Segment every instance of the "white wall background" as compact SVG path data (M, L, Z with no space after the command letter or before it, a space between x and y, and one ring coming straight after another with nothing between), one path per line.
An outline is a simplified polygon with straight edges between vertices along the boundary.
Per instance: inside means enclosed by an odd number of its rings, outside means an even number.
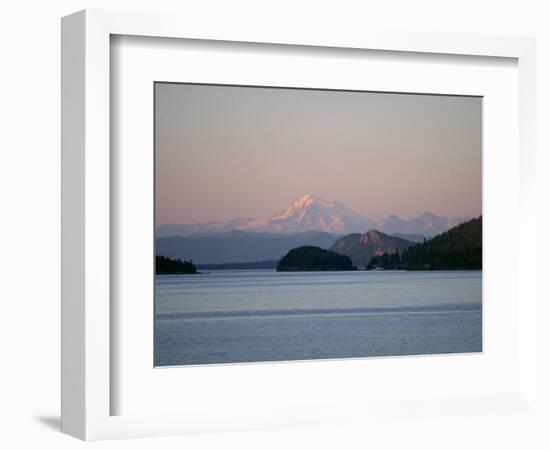
M549 179L550 157L550 13L545 0L463 0L325 1L271 0L264 2L250 0L216 1L120 0L56 1L14 0L3 3L0 12L0 143L0 190L2 209L0 224L0 349L0 448L81 448L86 444L59 433L60 297L60 218L60 17L84 8L126 9L147 11L174 10L204 18L220 15L235 23L260 17L267 18L282 26L314 27L336 33L339 27L355 27L359 30L372 25L411 30L470 32L474 33L530 36L538 38L539 244L540 299L550 300L550 294L547 271L550 265L543 257L550 252ZM368 429L358 426L291 430L95 443L94 448L151 448L245 449L312 448L410 448L414 442L421 448L472 448L527 449L550 448L550 438L545 431L550 419L535 421L531 416L503 415L486 417L404 421L399 429L392 425ZM550 380L550 345L544 345L540 365L546 380ZM540 335L549 344L550 332L543 329ZM550 405L547 387L543 393Z

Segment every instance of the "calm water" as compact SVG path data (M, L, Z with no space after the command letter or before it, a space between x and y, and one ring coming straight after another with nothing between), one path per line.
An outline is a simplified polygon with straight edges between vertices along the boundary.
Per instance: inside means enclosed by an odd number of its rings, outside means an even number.
M156 276L156 304L155 355L156 365L174 365L316 359L332 358L445 353L478 352L482 351L482 294L481 271L425 272L382 271L278 273L273 270L238 270L234 271L215 271L200 275Z

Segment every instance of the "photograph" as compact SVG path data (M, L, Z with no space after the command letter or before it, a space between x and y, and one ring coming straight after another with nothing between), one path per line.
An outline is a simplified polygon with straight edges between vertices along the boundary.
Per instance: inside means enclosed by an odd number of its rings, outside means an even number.
M284 87L158 82L154 83L154 221L154 367L474 353L483 353L482 262L482 96L471 96Z

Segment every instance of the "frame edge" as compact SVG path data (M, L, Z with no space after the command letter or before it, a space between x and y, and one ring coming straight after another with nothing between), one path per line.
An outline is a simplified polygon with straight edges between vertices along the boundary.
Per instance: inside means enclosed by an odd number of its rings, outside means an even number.
M180 434L187 432L174 415L164 426L149 427L143 418L110 416L108 406L109 380L108 367L103 350L108 348L109 339L104 329L93 329L109 320L108 301L95 295L105 292L103 283L108 280L108 268L102 267L100 275L94 276L100 258L109 253L94 247L94 236L105 238L104 229L95 230L84 227L94 213L106 211L99 203L106 195L108 212L108 186L101 188L98 199L91 192L106 180L96 179L108 171L108 149L103 144L108 136L108 74L98 73L108 66L108 40L110 34L132 34L144 36L159 36L215 40L234 40L245 42L276 43L294 45L384 49L398 51L412 51L404 33L370 33L366 39L356 38L360 44L350 45L347 38L330 38L327 43L311 38L296 38L293 33L282 41L268 32L259 39L248 40L249 32L228 33L227 29L201 31L193 24L188 28L172 16L153 14L151 25L148 13L119 12L92 9L78 12L62 19L62 240L62 432L84 440L95 440ZM443 39L426 44L428 38L438 33L416 34L415 52L499 56L519 58L520 66L531 74L535 64L521 64L534 55L534 40L528 38L445 34ZM533 366L529 365L522 378L523 393L528 389L530 399L535 392L533 384ZM532 139L525 139L526 126L521 128L520 145L522 150L530 147ZM529 77L520 77L520 91L526 88L531 99L536 91L528 89ZM531 154L519 166L528 171L532 170ZM536 115L531 102L523 102L524 109ZM530 332L525 338L528 343L537 337ZM100 126L107 121L107 131ZM528 244L532 252L534 240ZM100 137L93 137L98 130Z
M81 439L86 439L86 412L85 391L86 387L85 366L85 248L85 212L84 208L85 184L85 62L86 54L85 49L86 17L84 10L62 18L61 25L61 94L61 119L62 124L61 137L61 214L61 324L61 428L62 432Z

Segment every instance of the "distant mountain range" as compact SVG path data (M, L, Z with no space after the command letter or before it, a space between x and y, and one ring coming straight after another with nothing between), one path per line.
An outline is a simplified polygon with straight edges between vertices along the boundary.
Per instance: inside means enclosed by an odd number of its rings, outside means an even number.
M432 237L445 232L461 223L469 220L469 217L458 217L451 219L433 214L425 211L423 214L417 217L409 219L400 219L397 215L393 214L386 219L377 223L377 228L388 234L396 236L409 236L416 241L415 236Z
M260 233L291 234L316 231L339 235L343 235L351 233L363 233L368 230L376 229L389 235L409 235L411 240L415 242L421 242L424 237L428 238L440 234L457 225L469 219L465 217L450 219L427 212L418 217L407 219L402 219L393 214L380 222L366 216L356 213L340 202L336 201L327 201L318 196L309 194L300 198L284 209L270 217L260 218L238 218L225 222L214 221L205 223L191 224L173 224L159 226L156 230L156 238L162 238L176 236L209 235L238 231L244 231Z
M388 235L377 230L371 230L364 234L350 234L339 239L328 249L332 251L349 257L355 266L360 267L366 267L374 256L380 256L385 253L392 254L397 251L401 254L406 250L416 244L410 241Z
M184 260L191 260L198 265L211 264L246 263L264 261L277 261L293 248L308 245L320 247L326 249L332 245L338 236L318 231L310 231L291 234L250 232L244 231L230 231L230 232L206 235L176 236L156 238L156 254L172 258L178 258Z
M310 231L322 231L328 233L344 234L350 232L368 229L377 223L373 220L354 212L338 201L327 201L315 195L305 195L291 204L285 209L267 218L238 218L225 222L212 222L196 224L183 224L163 225L157 228L157 237L174 236L178 235L183 236L194 234L203 234L222 233L235 230L264 233L276 233L289 234Z

